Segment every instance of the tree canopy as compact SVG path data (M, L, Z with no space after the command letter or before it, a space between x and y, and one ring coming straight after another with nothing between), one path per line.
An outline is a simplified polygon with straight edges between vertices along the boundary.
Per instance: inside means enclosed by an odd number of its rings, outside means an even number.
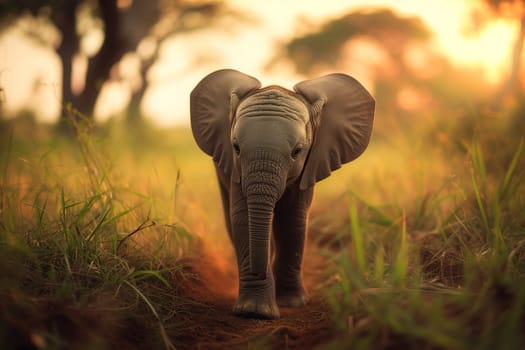
M167 38L173 34L196 29L213 24L214 20L222 16L235 15L222 1L206 0L155 0L149 1L127 0L49 0L45 1L29 0L10 1L0 0L0 32L22 18L31 18L47 22L60 33L59 43L54 46L63 67L62 82L62 104L69 105L90 119L93 115L94 107L103 85L110 77L111 71L127 52L135 52L140 44L147 39L151 49L149 54L139 56L141 81L140 86L134 89L129 108L131 116L136 116L147 85L146 73L158 57L160 44ZM74 91L72 84L75 57L81 57L88 62L84 80L84 85L81 91ZM104 34L99 48L92 52L88 52L83 48L82 41L92 30L99 30ZM29 36L42 43L42 38L38 29L28 27L26 31Z
M291 63L297 72L304 75L313 76L331 71L342 71L354 76L364 83L372 92L377 101L376 106L377 114L381 116L382 123L377 125L375 132L387 134L392 127L407 126L413 118L457 115L459 110L463 114L468 113L471 103L477 103L482 100L486 91L479 71L473 68L455 66L445 56L435 48L432 32L420 18L402 16L388 9L356 10L355 11L327 21L322 25L285 42L277 56L270 62L270 67L286 62Z
M302 73L309 73L310 69L320 62L326 63L331 65L335 64L340 57L341 50L344 44L355 37L365 37L376 42L385 47L392 53L397 55L401 53L408 43L413 40L428 40L432 34L420 19L416 17L404 18L397 15L389 9L380 9L371 11L358 11L350 13L328 22L316 31L294 38L285 45L285 52L293 61L298 71Z

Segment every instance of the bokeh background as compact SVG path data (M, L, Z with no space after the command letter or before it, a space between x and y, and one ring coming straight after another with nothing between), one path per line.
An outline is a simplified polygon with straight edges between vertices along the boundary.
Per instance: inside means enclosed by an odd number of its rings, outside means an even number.
M142 0L0 0L0 349L227 349L231 348L282 349L525 349L525 114L523 48L525 33L525 0L340 1ZM283 310L280 321L256 321L234 317L230 312L238 292L235 257L226 232L213 162L195 144L189 127L189 94L205 75L222 68L233 68L256 77L265 85L278 84L291 89L296 82L333 72L344 72L357 78L377 100L372 140L363 155L317 184L310 214L303 276L311 301L302 308Z
M409 1L305 1L300 4L290 1L247 2L243 1L187 1L167 0L143 1L119 0L115 1L3 1L1 11L0 64L3 112L9 118L22 111L32 113L39 120L54 124L61 118L65 103L70 103L83 113L101 122L116 116L127 118L147 118L161 126L188 125L188 93L204 75L216 69L234 68L258 77L265 84L280 84L291 88L296 81L334 71L343 71L355 76L377 97L381 114L418 114L441 113L447 116L454 112L445 107L460 108L496 97L498 104L522 89L523 4L519 1L496 1L486 0L413 2Z

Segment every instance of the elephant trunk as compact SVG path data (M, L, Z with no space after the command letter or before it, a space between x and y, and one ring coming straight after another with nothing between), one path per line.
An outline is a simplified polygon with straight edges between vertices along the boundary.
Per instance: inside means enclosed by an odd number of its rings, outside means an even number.
M254 158L247 164L245 180L243 184L245 194L247 199L249 226L249 249L250 271L254 279L261 279L266 278L269 260L270 237L273 219L273 212L277 201L281 196L284 191L285 184L282 165L278 155L262 150L257 150Z
M253 278L258 279L265 279L267 271L269 259L269 242L271 226L273 215L273 206L266 204L268 203L249 202L248 206L249 216L249 246L250 268L250 272Z

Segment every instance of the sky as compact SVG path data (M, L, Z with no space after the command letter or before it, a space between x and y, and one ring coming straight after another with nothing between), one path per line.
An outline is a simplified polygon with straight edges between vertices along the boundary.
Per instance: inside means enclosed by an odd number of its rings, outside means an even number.
M308 77L301 77L288 70L266 72L264 68L274 53L277 43L282 42L294 35L317 28L328 19L339 17L353 10L374 7L389 7L401 15L421 17L434 33L434 43L436 50L442 52L458 65L482 67L486 79L496 83L506 71L512 43L517 31L517 24L502 20L492 22L475 36L465 36L465 29L471 12L470 1L436 0L419 1L407 0L390 1L386 0L304 0L300 1L268 0L261 2L237 0L229 0L230 6L254 16L256 20L226 30L208 29L190 34L178 35L166 41L162 48L160 58L149 73L151 85L146 94L143 105L144 111L160 126L185 125L189 123L189 94L194 86L208 73L220 68L234 68L259 78L264 85L277 84L290 88L297 82ZM51 122L57 119L60 112L60 63L53 50L36 46L23 38L19 31L10 31L0 37L0 85L4 93L0 95L0 100L8 111L17 111L25 105L37 111L41 120ZM95 109L97 119L102 120L120 111L130 95L130 89L123 83L111 83L106 85Z

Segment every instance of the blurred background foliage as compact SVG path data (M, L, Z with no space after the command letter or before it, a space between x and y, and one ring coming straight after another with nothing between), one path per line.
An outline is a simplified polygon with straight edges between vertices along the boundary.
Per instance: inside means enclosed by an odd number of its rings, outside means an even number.
M111 79L126 79L118 69L118 63L127 55L133 55L138 75L133 77L133 93L126 110L130 122L139 116L139 106L148 85L147 72L158 59L161 43L172 35L214 25L216 19L241 18L240 14L227 7L223 2L211 1L160 0L148 1L103 0L11 1L0 1L0 30L4 30L12 26L21 26L28 36L42 45L53 47L60 59L62 68L61 99L64 105L69 104L89 118L93 116L95 104L105 82ZM82 86L73 87L74 63L83 59L85 68Z
M234 1L168 0L66 0L60 1L0 0L0 39L14 28L38 46L52 50L60 62L61 82L58 87L59 118L57 124L39 124L38 108L8 112L12 88L1 79L8 68L0 66L0 266L10 273L0 273L0 312L7 316L0 320L0 341L23 341L37 348L82 342L60 322L65 318L88 332L89 344L105 344L109 348L133 346L172 348L171 340L202 338L202 326L194 323L213 318L201 302L188 302L188 296L206 297L192 269L187 257L221 256L207 266L217 280L232 268L233 254L225 233L218 191L211 161L197 149L188 127L188 110L181 129L158 129L148 122L142 106L154 72L174 38L205 32L210 38L188 37L200 50L183 69L195 71L195 82L224 62L207 45L248 28L258 25L257 13L242 12ZM264 78L282 76L293 82L336 71L352 74L371 91L377 102L373 138L365 154L318 185L310 221L308 259L323 261L309 276L316 275L311 291L326 298L336 336L332 348L350 347L375 348L411 347L470 349L506 344L511 348L523 348L525 289L524 153L525 117L523 54L525 31L525 2L521 0L469 0L472 9L464 25L465 35L475 36L491 23L503 20L514 25L515 33L505 66L495 81L487 80L481 66L459 64L436 46L436 34L423 19L383 7L352 9L314 23L302 17L291 34L274 41L263 66ZM126 85L131 93L122 110L103 124L95 119L95 106L103 100L104 87L115 81ZM175 100L179 110L188 102L188 94L170 93L163 98ZM218 330L217 337L224 337L224 320L204 331ZM141 329L143 338L129 340L130 329ZM243 43L255 51L259 38L253 36ZM227 51L235 51L232 42L221 43ZM48 312L47 303L59 306L56 313ZM176 46L183 60L185 46ZM80 324L76 312L87 317ZM193 310L203 311L200 320ZM109 324L97 324L104 317ZM36 65L37 55L28 62Z
M471 18L466 20L466 32L473 36L489 23L501 18L519 23L512 51L508 53L509 71L503 73L504 78L495 86L484 81L479 67L458 66L451 62L444 53L435 49L434 34L420 18L401 15L388 8L376 8L356 10L326 20L319 25L303 24L303 28L287 39L282 39L275 53L267 63L267 72L291 68L300 77L311 77L329 71L343 71L354 75L373 91L377 99L378 115L385 121L377 126L386 130L406 119L440 115L440 118L469 115L473 109L477 111L521 110L523 98L522 55L525 32L523 2L514 0L473 0ZM123 114L131 121L141 117L140 105L149 86L152 67L158 62L164 42L185 33L213 28L220 30L241 24L246 27L257 23L256 14L243 12L227 1L170 0L140 1L125 0L21 1L0 1L0 33L14 27L21 29L28 38L44 46L53 48L60 60L62 71L59 87L62 108L60 121L66 120L65 106L69 106L91 119L104 84L111 81L126 81L132 91ZM2 86L5 92L10 86ZM175 96L182 100L187 96Z
M520 79L523 42L523 15L518 18L521 28L515 40L514 48L508 59L512 62L511 69L499 87L494 88L481 80L481 73L477 67L469 68L455 66L444 54L435 50L432 33L420 19L413 17L402 17L387 9L354 12L328 22L316 31L294 38L285 44L275 60L289 59L297 71L307 75L316 75L336 67L342 71L362 73L375 90L374 95L377 100L377 114L382 119L376 128L381 134L397 126L409 127L416 118L470 118L466 123L474 123L488 117L490 113L506 111L514 115L516 124L523 125L523 83ZM488 1L496 17L498 9L513 1Z

